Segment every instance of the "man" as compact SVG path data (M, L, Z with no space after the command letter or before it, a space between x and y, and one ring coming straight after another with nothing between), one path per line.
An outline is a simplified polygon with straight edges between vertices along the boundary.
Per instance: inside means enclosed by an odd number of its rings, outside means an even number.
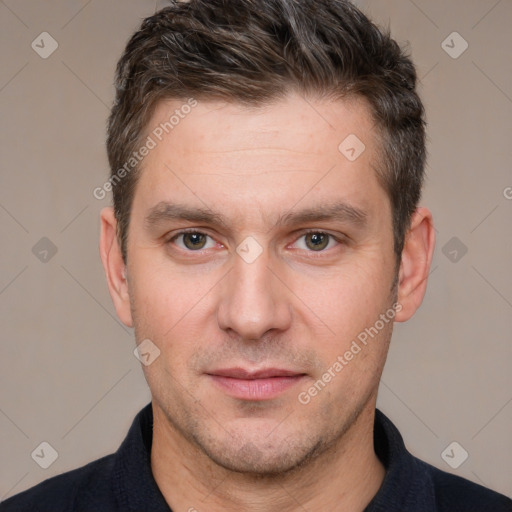
M71 472L53 478L1 504L1 511L304 511L511 511L511 499L430 466L407 453L397 428L376 408L377 391L395 321L406 322L422 303L434 247L432 213L419 205L425 160L425 135L422 104L415 90L416 76L412 63L392 39L380 31L349 2L341 0L194 0L175 3L146 20L129 42L117 68L117 97L109 121L107 145L115 207L102 211L101 255L117 315L128 326L133 326L152 400L138 415L118 452Z

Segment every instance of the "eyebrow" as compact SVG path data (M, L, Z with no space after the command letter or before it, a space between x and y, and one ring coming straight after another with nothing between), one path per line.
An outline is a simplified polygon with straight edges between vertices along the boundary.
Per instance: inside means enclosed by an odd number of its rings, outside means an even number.
M335 221L353 224L361 229L367 225L368 215L364 210L343 202L336 202L297 211L289 211L279 216L275 224L276 227L288 227L309 222L326 221ZM198 207L192 207L182 204L162 201L150 209L145 219L145 224L150 229L164 223L174 221L188 221L192 223L200 223L219 226L225 229L229 228L230 223L224 215L206 208Z

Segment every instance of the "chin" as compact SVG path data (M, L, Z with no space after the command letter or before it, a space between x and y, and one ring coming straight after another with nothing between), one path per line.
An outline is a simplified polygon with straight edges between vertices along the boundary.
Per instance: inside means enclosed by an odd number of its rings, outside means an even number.
M321 440L315 441L303 439L290 440L290 436L271 442L264 438L252 441L245 439L237 442L232 438L227 439L225 443L220 443L216 440L211 439L207 442L202 442L196 439L196 443L203 453L218 466L230 471L262 478L288 474L294 472L323 451L326 444Z

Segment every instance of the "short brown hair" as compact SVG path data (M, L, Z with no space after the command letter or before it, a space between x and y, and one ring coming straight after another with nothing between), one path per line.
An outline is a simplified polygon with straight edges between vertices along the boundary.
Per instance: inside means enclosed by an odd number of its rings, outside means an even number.
M382 31L347 0L191 0L187 2L177 1L144 20L139 30L132 36L117 66L115 83L116 97L108 123L107 149L110 167L114 207L123 258L127 260L126 248L131 206L139 172L138 165L121 179L117 173L140 146L146 128L158 102L165 99L218 99L256 106L278 99L291 91L335 99L355 95L367 99L381 139L381 160L377 173L380 182L390 199L393 213L394 249L399 262L411 216L420 198L425 166L425 134L424 109L416 90L416 72L411 60L387 32Z

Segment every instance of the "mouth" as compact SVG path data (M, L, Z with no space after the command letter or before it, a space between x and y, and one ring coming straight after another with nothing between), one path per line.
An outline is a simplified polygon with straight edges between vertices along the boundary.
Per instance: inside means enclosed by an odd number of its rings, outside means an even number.
M269 368L256 371L251 371L239 367L215 370L207 373L207 375L220 390L234 398L251 401L260 401L273 399L298 384L306 377L306 373L301 373L285 369L273 368Z

